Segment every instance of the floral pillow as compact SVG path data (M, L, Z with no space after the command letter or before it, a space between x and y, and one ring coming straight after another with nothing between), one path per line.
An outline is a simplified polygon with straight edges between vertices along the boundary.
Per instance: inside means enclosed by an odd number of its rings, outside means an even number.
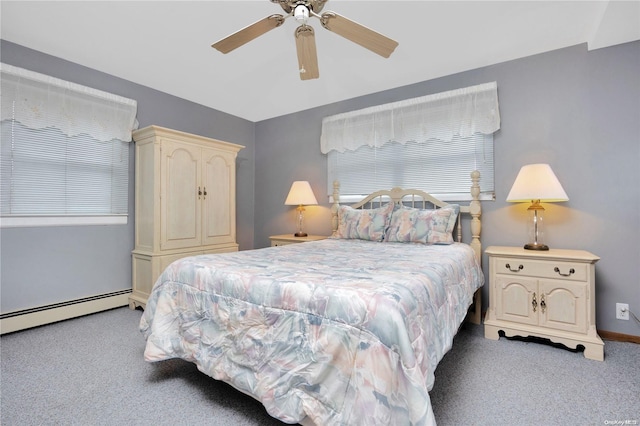
M388 205L373 209L355 209L348 206L340 206L338 212L338 227L335 238L348 239L358 239L374 241L382 241L385 235L393 209L393 203L386 204Z
M422 210L414 208L401 207L393 212L390 224L385 236L385 240L389 242L412 242L428 244L451 244L454 242L452 234L459 212L460 207L456 204L450 204L445 207L433 210Z

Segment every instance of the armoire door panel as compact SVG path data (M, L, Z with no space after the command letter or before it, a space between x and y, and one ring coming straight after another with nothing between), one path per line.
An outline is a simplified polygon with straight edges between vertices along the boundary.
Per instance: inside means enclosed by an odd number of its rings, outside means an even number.
M230 243L235 242L235 216L234 212L235 200L233 188L235 188L235 179L234 158L230 155L213 150L205 149L203 153L203 180L207 193L203 211L203 245Z
M182 144L175 144L170 141L163 145L163 163L161 169L162 180L161 199L161 225L162 229L161 238L161 250L178 248L195 247L201 245L201 234L200 221L202 197L198 192L200 169L200 148Z

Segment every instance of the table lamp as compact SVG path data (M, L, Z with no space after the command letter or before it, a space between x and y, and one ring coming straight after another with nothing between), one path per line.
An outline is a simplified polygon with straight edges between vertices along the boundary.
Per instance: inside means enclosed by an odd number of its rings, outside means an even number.
M560 202L570 200L551 168L548 164L530 164L522 167L507 197L507 202L532 202L528 209L528 238L529 242L523 248L530 250L549 250L549 247L543 243L544 232L543 231L543 219L544 207L539 203L544 202Z
M315 197L308 181L294 181L285 202L285 205L297 205L297 232L293 235L296 237L305 237L308 235L303 230L304 210L305 212L304 205L317 205L317 201Z

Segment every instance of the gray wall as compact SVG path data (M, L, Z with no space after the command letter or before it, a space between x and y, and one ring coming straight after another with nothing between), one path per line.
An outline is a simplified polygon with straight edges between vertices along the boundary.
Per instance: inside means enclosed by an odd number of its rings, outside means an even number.
M129 220L127 225L18 228L4 228L0 230L0 257L1 309L2 313L131 288L131 252L134 242L134 151L132 142L130 152ZM153 124L243 145L247 147L239 152L237 164L237 232L240 249L253 248L254 156L255 124L249 121L84 67L1 40L2 62L137 100L138 104L137 118L141 127Z
M640 318L640 78L640 41L588 52L585 44L474 70L263 121L256 124L255 246L262 247L269 245L268 235L295 232L294 209L283 204L292 180L309 180L321 205L307 208L306 229L309 233L330 234L329 207L326 188L326 160L319 150L321 119L325 116L361 108L497 80L502 126L495 136L495 161L496 201L483 203L482 245L522 245L526 239L526 205L506 203L505 199L521 166L528 163L545 162L550 164L571 199L567 203L546 204L546 242L553 248L581 249L590 251L601 257L596 267L597 325L599 329L638 336L640 329L638 322L615 320L615 302L625 302ZM485 308L488 300L488 289L486 285L483 291ZM488 268L486 254L484 259L485 275Z

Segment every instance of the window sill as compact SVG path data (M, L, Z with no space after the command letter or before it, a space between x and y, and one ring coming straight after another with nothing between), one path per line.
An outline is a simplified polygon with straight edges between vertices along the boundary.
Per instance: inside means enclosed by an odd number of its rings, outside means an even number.
M0 228L27 227L69 226L113 225L122 225L128 223L128 215L114 215L110 216L22 216L0 217Z

